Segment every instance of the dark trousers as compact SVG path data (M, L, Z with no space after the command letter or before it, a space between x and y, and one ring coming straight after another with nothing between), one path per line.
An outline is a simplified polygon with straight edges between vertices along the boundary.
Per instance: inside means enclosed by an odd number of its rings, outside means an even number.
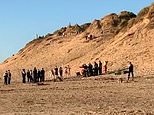
M12 83L11 82L11 77L8 77L8 84Z
M102 75L102 68L99 68L99 75Z
M98 74L98 69L96 67L94 71L95 76L99 75Z
M24 76L22 76L23 78L22 82L25 83L26 83L26 76L22 75Z
M4 84L7 85L7 77L4 77Z
M128 71L128 81L130 79L130 75L132 75L132 81L134 79L134 75L133 71Z
M37 81L37 76L34 76L34 83L38 82Z
M27 78L27 82L31 82L31 79L29 75Z
M40 76L40 81L43 82L45 81L45 76Z

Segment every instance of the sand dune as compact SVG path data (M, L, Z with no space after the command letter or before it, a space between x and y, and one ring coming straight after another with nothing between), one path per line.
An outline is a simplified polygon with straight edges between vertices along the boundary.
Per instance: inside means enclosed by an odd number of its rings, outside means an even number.
M130 12L124 11L119 14L110 14L99 20L95 20L91 23L87 23L79 26L79 25L64 27L51 34L35 39L27 44L26 46L17 53L0 64L0 73L1 77L5 70L11 69L12 74L12 84L7 86L3 85L3 77L0 78L0 114L3 115L44 115L154 115L154 84L154 76L153 78L154 70L154 42L153 38L154 34L154 3L152 5L141 10L137 16ZM50 81L51 79L48 73L55 65L64 67L69 64L71 67L71 75L74 76L76 71L78 71L80 64L92 62L99 60L104 61L108 61L108 71L118 70L126 67L129 60L135 65L135 81L119 83L118 78L121 77L125 78L127 75L116 76L114 75L91 77L93 78L68 78L61 82L56 82ZM21 69L33 69L33 67L41 68L45 68L47 81L43 85L31 84L21 84ZM93 39L89 40L86 40L86 35L92 34Z

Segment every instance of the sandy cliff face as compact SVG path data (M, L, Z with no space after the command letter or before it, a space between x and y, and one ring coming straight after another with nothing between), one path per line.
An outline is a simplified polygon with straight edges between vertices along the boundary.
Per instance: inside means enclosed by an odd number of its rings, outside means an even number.
M8 59L0 65L0 72L3 73L7 68L13 71L14 75L18 78L22 68L31 69L34 67L40 68L43 67L48 71L56 65L61 66L70 65L72 69L72 74L78 71L78 67L83 63L93 62L99 59L99 60L104 61L109 61L108 66L109 70L113 70L126 67L129 61L133 61L131 62L135 65L136 75L148 75L154 73L154 48L153 44L154 44L153 38L154 34L154 4L149 7L143 9L137 16L133 13L124 11L119 14L110 14L99 20L95 20L91 23L88 23L81 26L78 25L65 27L57 31L52 34L49 34L44 37L36 39L27 44L27 45L16 54ZM88 34L93 34L93 40L86 40L85 37Z

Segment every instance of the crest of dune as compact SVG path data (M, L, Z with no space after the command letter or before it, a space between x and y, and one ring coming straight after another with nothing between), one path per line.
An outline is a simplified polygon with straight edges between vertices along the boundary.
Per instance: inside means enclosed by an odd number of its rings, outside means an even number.
M133 63L135 67L135 75L149 75L154 73L154 42L153 38L154 34L154 3L152 5L143 9L136 15L132 12L124 11L118 14L113 13L106 16L101 19L92 21L91 23L87 23L82 25L69 25L68 27L64 27L58 30L51 34L35 39L27 44L26 46L17 53L10 57L0 64L0 75L6 70L10 69L14 75L17 80L21 76L19 76L21 68L29 69L33 69L33 67L42 68L42 67L49 71L56 66L65 66L69 64L71 67L71 71L72 75L75 75L75 72L78 71L80 64L92 62L99 60L104 61L108 61L108 71L120 69L126 67L129 60ZM93 40L86 40L85 36L89 34L93 36Z

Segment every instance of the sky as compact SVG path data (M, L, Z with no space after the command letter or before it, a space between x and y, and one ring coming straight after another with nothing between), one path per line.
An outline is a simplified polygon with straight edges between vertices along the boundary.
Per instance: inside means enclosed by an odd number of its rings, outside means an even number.
M148 6L154 1L152 0L0 0L0 62L4 61L7 58L11 56L16 53L28 43L36 37L36 34L40 35L40 36L48 34L46 33L51 33L64 26L67 26L70 22L73 26L73 24L83 24L88 22L92 22L95 19L99 19L108 14L113 13L120 13L120 12L125 10L137 13L144 7Z

